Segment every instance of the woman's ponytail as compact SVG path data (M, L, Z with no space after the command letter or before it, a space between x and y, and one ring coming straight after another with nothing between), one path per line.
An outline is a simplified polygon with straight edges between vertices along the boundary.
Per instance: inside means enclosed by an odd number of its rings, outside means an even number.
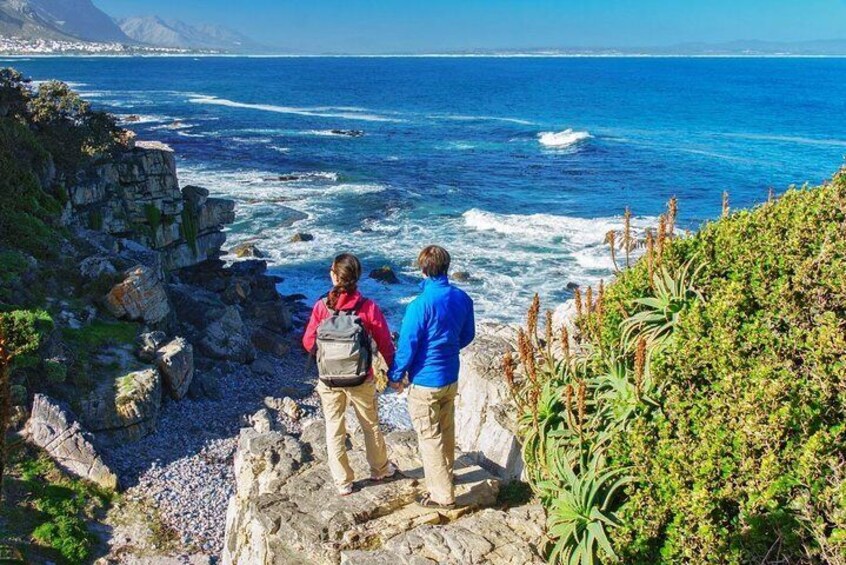
M330 309L335 309L339 299L342 294L354 294L357 290L357 284L361 276L362 268L361 263L355 255L345 253L337 256L334 260L332 266L332 271L337 279L337 284L329 291L327 299L327 304Z

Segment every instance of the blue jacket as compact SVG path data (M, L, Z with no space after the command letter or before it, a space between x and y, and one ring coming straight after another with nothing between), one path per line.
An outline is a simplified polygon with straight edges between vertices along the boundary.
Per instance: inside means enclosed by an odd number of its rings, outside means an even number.
M389 379L394 382L401 381L405 372L413 384L429 387L443 387L458 381L460 350L470 344L475 336L475 325L472 299L465 292L450 284L446 276L425 279L421 284L422 293L408 305L403 321L395 360L389 372Z

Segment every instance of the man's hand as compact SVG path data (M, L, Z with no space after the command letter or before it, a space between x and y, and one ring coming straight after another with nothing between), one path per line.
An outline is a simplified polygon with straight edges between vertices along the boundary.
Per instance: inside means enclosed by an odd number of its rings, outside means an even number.
M401 394L404 390L405 386L403 382L389 382L389 385L397 394Z

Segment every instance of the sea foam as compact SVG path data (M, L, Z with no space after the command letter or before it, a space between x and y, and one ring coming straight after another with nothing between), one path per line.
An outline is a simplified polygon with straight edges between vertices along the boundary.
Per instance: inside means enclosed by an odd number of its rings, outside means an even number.
M559 132L542 132L538 134L538 139L541 144L547 147L560 148L565 148L573 146L582 142L592 137L590 133L586 131L577 131L570 128Z
M250 109L260 111L316 117L335 118L376 122L396 122L401 120L369 112L358 108L354 109L347 107L318 107L314 108L285 106L279 105L246 103L210 96L192 96L187 100L191 103L222 106L234 108Z

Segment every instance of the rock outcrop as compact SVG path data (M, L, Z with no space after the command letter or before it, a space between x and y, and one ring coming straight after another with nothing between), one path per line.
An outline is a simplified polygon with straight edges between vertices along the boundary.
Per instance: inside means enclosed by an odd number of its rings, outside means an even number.
M517 435L516 425L517 411L502 373L502 357L506 351L513 351L516 335L511 327L492 324L479 324L474 342L461 353L461 364L458 397L456 401L456 442L459 448L472 456L476 462L503 479L519 479L523 469L520 445Z
M117 318L144 322L150 324L156 324L164 320L170 312L170 308L164 286L158 276L151 268L144 266L138 266L126 273L125 279L113 287L106 297L106 305L110 313Z
M275 431L261 433L253 429L242 430L235 462L237 491L229 503L223 559L224 564L248 563L252 564L299 563L327 564L346 563L536 563L540 559L533 545L541 538L542 511L533 507L512 513L493 510L477 512L496 503L500 482L462 453L456 455L457 508L453 510L434 511L417 506L413 501L424 489L422 467L418 457L415 436L410 432L393 432L386 437L391 458L403 472L396 480L377 483L363 481L352 495L339 498L325 463L325 433L322 422L313 422L304 427L301 439ZM357 446L348 455L358 477L368 477L369 471L360 441L353 441Z
M120 153L111 160L87 167L69 187L70 201L74 216L81 225L121 238L130 239L161 253L163 266L170 271L197 264L220 256L225 237L221 230L222 226L234 221L234 201L209 197L207 189L189 186L181 191L178 183L175 159L171 149L162 143L138 141L133 148Z
M35 394L31 416L26 426L25 435L36 445L42 448L62 467L70 473L93 482L102 487L115 490L118 486L118 479L115 473L109 468L95 448L94 438L85 431L67 406L42 394Z
M87 428L93 432L99 432L104 439L115 441L133 441L154 431L162 397L161 377L156 369L147 369L133 372L115 379L103 379L89 395L80 401L81 408L79 416Z

